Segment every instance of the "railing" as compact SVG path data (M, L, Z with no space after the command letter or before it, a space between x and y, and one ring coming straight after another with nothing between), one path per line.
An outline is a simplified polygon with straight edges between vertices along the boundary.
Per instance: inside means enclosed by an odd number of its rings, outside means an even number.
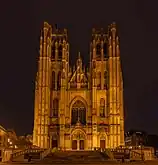
M19 151L11 154L11 161L16 158L27 153L34 153L37 152L35 153L39 152L43 152L46 150L40 149L25 149L20 151Z
M51 149L48 149L44 150L41 154L41 159L44 159L47 155L51 153Z
M112 153L110 149L106 149L105 152L110 159L113 160L114 160L114 154Z
M135 151L131 151L130 154L130 159L133 160L142 160L143 158L143 153L140 153Z

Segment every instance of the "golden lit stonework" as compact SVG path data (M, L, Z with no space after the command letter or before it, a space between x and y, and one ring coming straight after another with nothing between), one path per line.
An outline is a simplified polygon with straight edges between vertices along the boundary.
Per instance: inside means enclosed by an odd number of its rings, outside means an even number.
M42 148L52 148L57 147L66 150L92 150L96 148L114 148L121 145L124 145L124 121L123 98L123 83L120 59L120 52L118 35L115 23L111 24L105 33L103 29L97 30L93 29L92 34L92 39L90 43L90 58L88 67L83 66L82 59L82 55L78 52L78 57L74 66L70 68L69 61L69 44L66 29L62 31L54 28L45 22L40 39L40 52L38 64L38 70L36 78L34 119L33 142L36 145Z

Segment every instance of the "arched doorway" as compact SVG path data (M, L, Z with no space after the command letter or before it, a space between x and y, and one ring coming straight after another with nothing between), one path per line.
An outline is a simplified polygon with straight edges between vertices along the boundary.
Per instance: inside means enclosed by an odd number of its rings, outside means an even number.
M78 130L79 131L75 131L72 135L71 137L72 143L72 150L84 150L85 148L85 139L86 139L85 135L82 131Z
M101 149L105 149L106 147L106 136L104 135L100 135L100 147Z
M72 125L76 125L78 122L82 124L83 125L87 124L86 123L86 108L84 104L81 100L77 100L73 105L71 111L71 123Z
M59 147L58 146L58 138L57 134L52 134L51 140L52 140L51 144L52 142L52 146L50 147L55 148Z

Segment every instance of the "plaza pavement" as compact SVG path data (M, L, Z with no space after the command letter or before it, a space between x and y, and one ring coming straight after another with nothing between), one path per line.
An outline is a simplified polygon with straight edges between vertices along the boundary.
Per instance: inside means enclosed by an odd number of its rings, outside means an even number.
M86 163L88 162L84 163L85 162L79 163L75 162L74 164L74 162L70 163L66 162L62 162L62 161L57 163L53 162L54 163L50 163L42 161L38 161L24 162L16 162L4 163L0 163L0 165L14 165L12 164L16 165L27 164L25 165L30 164L36 164L45 165L50 164L55 165L59 164L58 165L60 164L65 165L63 164L68 165L84 165L82 164L97 165L103 164L108 165L116 164L129 165L129 164L133 165L131 164L136 165L142 165L140 164L144 165L142 164L149 165L158 165L158 160L155 160L153 161L137 162L124 162L126 163L118 162L110 161L102 162L98 162L94 163L92 162Z

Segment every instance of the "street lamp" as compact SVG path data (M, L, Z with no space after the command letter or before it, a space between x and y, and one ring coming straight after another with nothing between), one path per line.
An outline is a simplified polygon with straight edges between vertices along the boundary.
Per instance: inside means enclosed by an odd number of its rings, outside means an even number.
M142 162L144 160L143 155L143 147L142 143L140 144L141 150L141 156Z

